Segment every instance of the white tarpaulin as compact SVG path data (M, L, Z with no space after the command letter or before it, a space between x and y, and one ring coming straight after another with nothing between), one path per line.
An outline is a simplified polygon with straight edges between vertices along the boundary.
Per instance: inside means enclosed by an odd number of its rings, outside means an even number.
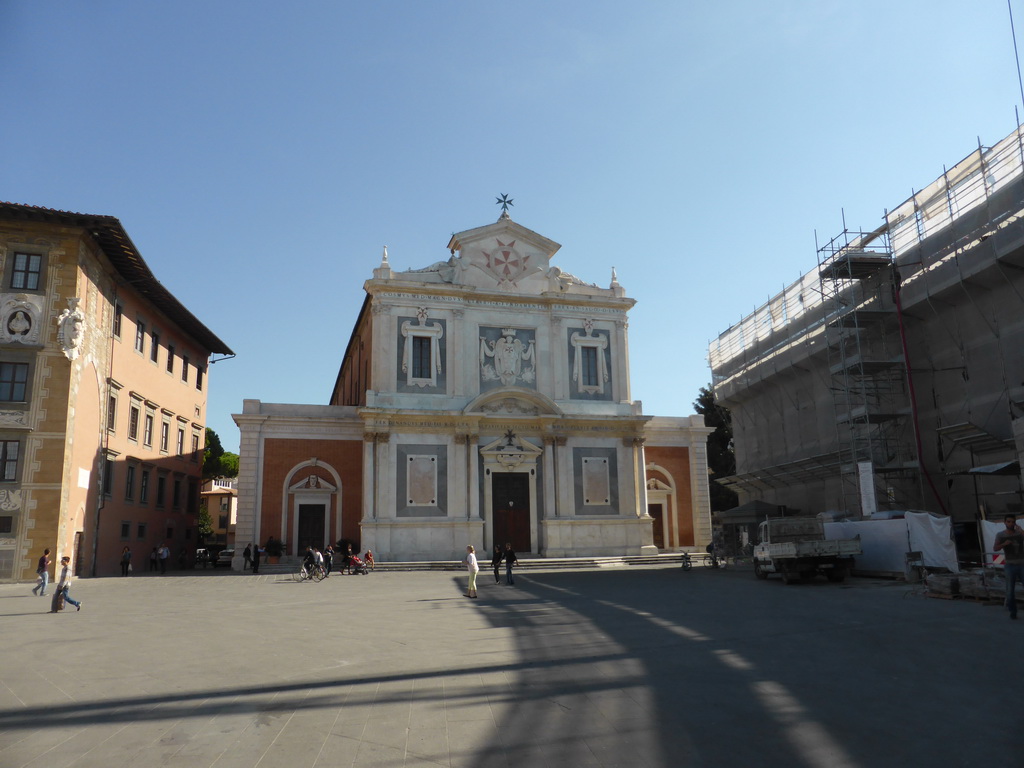
M824 523L826 539L852 538L859 535L861 539L862 554L855 558L855 569L859 571L904 573L906 566L906 553L912 551L922 551L924 565L928 567L942 567L954 572L959 572L954 544L951 539L951 520L947 517L907 512L904 519Z

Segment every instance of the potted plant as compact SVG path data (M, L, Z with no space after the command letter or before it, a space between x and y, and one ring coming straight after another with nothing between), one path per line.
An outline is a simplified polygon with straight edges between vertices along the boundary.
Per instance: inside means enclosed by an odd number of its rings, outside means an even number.
M271 536L267 541L264 548L267 558L268 564L277 564L284 552L284 542Z

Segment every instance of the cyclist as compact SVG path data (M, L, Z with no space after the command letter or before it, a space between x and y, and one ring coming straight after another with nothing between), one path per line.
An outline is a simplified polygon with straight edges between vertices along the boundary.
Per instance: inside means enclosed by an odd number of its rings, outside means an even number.
M316 563L313 548L309 546L307 546L303 561L302 568L307 578L311 577Z

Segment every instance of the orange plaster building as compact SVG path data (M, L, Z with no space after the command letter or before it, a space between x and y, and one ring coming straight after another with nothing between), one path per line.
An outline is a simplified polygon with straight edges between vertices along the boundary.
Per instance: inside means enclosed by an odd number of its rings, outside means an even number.
M145 567L151 548L167 545L176 563L181 553L194 549L205 431L208 367L212 355L233 356L231 350L158 282L117 219L0 202L0 581L33 579L38 556L48 547L53 561L70 554L77 575L119 574L123 547L132 550L134 571Z

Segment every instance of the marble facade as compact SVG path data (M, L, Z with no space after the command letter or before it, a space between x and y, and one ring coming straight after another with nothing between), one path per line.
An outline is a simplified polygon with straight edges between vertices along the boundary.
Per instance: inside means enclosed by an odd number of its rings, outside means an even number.
M711 538L705 441L708 431L701 417L650 417L630 397L627 333L629 311L635 303L613 276L607 289L583 281L551 264L559 245L503 216L496 223L453 235L448 245L450 258L420 269L394 271L386 253L365 286L366 297L342 363L329 406L270 404L248 399L234 419L242 431L237 542L282 538L289 552L344 540L361 550L372 549L379 560L431 560L461 558L468 542L484 553L509 540L519 553L546 556L624 555L704 545Z

